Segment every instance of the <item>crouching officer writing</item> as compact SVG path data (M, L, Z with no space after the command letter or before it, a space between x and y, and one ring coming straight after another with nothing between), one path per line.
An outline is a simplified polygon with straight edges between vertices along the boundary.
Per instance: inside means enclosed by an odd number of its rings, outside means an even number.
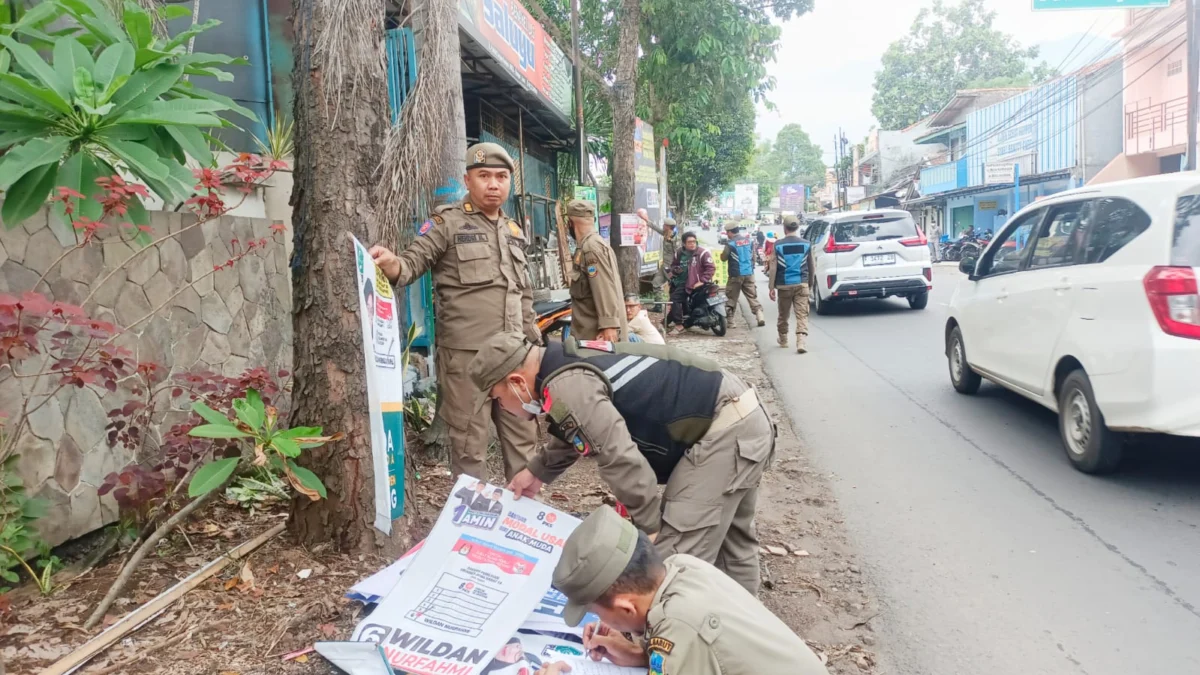
M567 470L581 456L595 457L603 480L631 515L637 527L653 537L663 554L688 553L716 565L750 592L757 593L760 577L754 517L760 479L774 451L774 428L753 389L712 362L672 347L640 343L576 342L572 339L542 347L528 343L519 332L496 335L472 361L469 372L476 385L506 410L526 420L547 413L551 441L508 486L517 496L532 496ZM658 484L667 485L661 501Z
M524 234L517 222L504 216L501 205L508 199L514 165L506 151L498 144L480 143L467 150L465 181L469 196L460 203L438 207L432 217L419 227L413 243L398 256L380 245L369 250L376 263L397 288L411 284L432 268L438 329L436 361L439 390L438 414L449 427L451 473L486 479L485 468L489 413L497 428L507 479L524 467L537 442L538 425L504 414L497 407L478 408L478 393L467 375L467 365L488 337L505 330L521 331L535 341L540 339L532 306L532 291L526 267Z
M568 598L563 617L570 626L578 625L587 611L597 614L602 622L584 627L584 645L594 660L606 659L619 666L647 668L649 675L826 675L826 670L807 644L755 598L714 567L690 555L673 555L663 560L646 535L640 532L605 505L590 515L569 537L553 575L553 585ZM568 670L556 662L539 671L539 675L554 675ZM630 633L641 638L635 643L620 634Z
M613 341L627 341L627 333L622 290L615 253L595 230L595 215L593 203L583 200L574 200L566 206L570 232L577 245L570 289L572 304L571 333L581 340L599 339Z
M809 263L810 243L798 235L800 221L794 216L787 216L784 221L785 237L774 245L772 254L768 259L767 273L769 282L771 300L778 300L778 344L782 347L788 347L788 332L789 314L794 312L796 321L796 349L798 353L807 353L806 341L808 334L809 300Z

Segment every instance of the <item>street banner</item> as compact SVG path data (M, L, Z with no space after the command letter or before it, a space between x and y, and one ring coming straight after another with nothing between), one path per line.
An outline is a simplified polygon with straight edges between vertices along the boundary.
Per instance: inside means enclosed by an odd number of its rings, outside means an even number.
M400 339L399 309L390 281L374 263L365 246L350 234L355 248L357 265L357 291L363 343L371 435L375 501L375 528L390 536L393 521L404 514L404 436L403 345Z
M434 527L394 588L382 599L375 611L357 626L352 639L379 643L394 668L416 675L480 675L543 599L568 535L580 524L577 518L531 499L514 500L512 493L465 475L460 475Z
M645 210L649 222L662 223L664 205L659 191L660 187L655 153L654 127L640 119L635 119L634 151L635 159L635 210ZM621 244L625 245L636 245L639 250L640 265L639 276L652 275L657 271L662 249L662 236L644 224L640 226L641 238L636 244Z
M759 212L759 195L758 184L735 184L735 195L734 214L739 215L744 218L756 218Z
M492 61L505 71L515 84L539 95L565 120L570 118L572 110L573 84L570 62L562 50L518 0L459 0L459 25L493 57Z
M804 212L806 197L806 187L802 184L790 184L781 186L779 191L780 207L781 211L788 211L794 213Z

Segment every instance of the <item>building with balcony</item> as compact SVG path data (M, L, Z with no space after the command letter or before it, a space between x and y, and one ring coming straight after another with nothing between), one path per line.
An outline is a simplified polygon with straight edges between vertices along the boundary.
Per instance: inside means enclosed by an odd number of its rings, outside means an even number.
M926 221L933 221L927 232L955 238L970 228L977 232L995 231L1015 212L1033 200L1082 185L1095 176L1121 151L1122 120L1120 94L1123 83L1123 58L1114 56L1032 88L1021 90L982 90L992 97L978 106L979 97L966 98L975 92L961 92L943 110L961 110L943 120L948 125L920 140L938 140L948 147L946 161L923 168L919 180L921 197L909 205L922 207Z
M1181 171L1186 152L1187 132L1187 61L1185 0L1173 0L1168 8L1127 10L1125 27L1120 34L1124 56L1123 129L1123 151L1091 181L1102 182Z

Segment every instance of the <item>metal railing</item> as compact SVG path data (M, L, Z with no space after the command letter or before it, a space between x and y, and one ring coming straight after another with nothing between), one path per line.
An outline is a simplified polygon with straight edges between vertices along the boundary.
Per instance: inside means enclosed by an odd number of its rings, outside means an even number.
M1125 145L1127 154L1152 151L1172 146L1185 144L1187 139L1187 97L1181 97L1156 103L1151 98L1126 105L1125 116Z

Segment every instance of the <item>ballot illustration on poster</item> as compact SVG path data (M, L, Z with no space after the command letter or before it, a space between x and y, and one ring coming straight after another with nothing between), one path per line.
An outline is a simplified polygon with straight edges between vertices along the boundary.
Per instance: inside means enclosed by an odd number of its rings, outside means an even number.
M375 497L375 528L390 535L392 521L403 515L404 464L403 449L404 418L403 411L403 376L399 371L401 350L398 303L390 283L381 269L377 267L363 244L350 234L355 249L357 268L357 284L363 340L371 434Z
M480 675L543 600L567 537L580 524L577 518L531 499L514 500L512 493L465 475L459 477L434 527L391 590L381 599L377 608L355 628L354 640L377 642L394 668L416 675Z

